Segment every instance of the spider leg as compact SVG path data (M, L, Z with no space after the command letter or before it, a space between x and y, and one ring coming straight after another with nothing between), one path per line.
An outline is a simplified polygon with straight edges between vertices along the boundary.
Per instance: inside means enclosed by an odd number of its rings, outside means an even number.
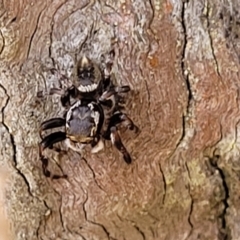
M69 107L70 105L70 94L69 90L64 91L63 89L59 88L51 88L49 94L52 95L56 94L61 96L61 102L63 107Z
M59 69L53 68L49 70L51 71L50 72L53 74L57 74L58 79L61 86L60 86L62 89L62 86L66 86L68 85L70 80L69 79L67 76L59 72L61 71L57 70Z
M51 88L49 92L49 95L55 95L53 94L62 95L64 94L64 90L60 88Z
M104 144L103 140L99 137L94 141L92 142L91 147L92 145L91 153L96 153L100 151L104 148Z
M107 57L108 58L103 61L107 62L104 64L106 65L104 71L104 77L106 80L110 79L111 71L112 73L112 68L115 56L115 53L113 49L109 52L109 53Z
M39 134L42 139L42 132L48 129L49 129L65 126L66 122L66 120L62 118L52 118L52 119L44 121L41 125L39 130Z
M43 155L43 151L47 148L53 147L52 146L52 145L58 142L60 142L66 139L66 134L63 132L55 132L47 136L40 142L39 147L39 157L42 163L43 174L47 177L51 177L52 179L65 178L68 176L64 175L51 175L51 172L47 169L48 165L48 159Z
M60 98L62 106L65 107L70 107L71 106L70 97L71 95L69 90L68 90L62 95L61 96L61 100Z
M49 94L51 95L56 94L61 96L61 102L63 107L69 107L71 106L70 97L75 98L76 98L78 97L78 93L77 89L73 86L71 86L71 87L67 89L64 91L63 89L59 88L51 88Z
M71 139L66 138L66 140L64 142L67 148L69 149L69 148L76 152L77 152L81 155L82 155L82 151L86 145L87 144L78 143L76 147L76 145L74 145L74 143L69 140Z
M104 92L103 93L100 97L99 100L101 102L103 102L107 100L112 99L112 95L113 96L119 93L125 93L130 91L130 87L127 85L119 87L112 87L108 90Z
M127 85L123 85L125 86L114 87L115 92L118 93L125 93L130 91L131 90L129 86Z
M66 75L60 73L56 68L55 68L50 69L50 70L52 74L57 74L58 79L60 84L60 88L52 88L51 87L49 95L56 94L57 94L61 96L61 102L63 107L70 107L71 105L70 101L70 97L75 98L77 98L78 94L78 92L76 88L71 81Z
M129 164L132 162L130 155L125 147L122 142L119 134L118 133L117 128L118 127L114 126L112 128L111 126L110 133L111 131L110 137L113 145L121 152L126 163Z
M125 114L120 112L120 113L115 114L117 115L116 117L118 121L129 129L135 132L135 133L139 132L139 128L134 124L130 117L129 117Z
M139 129L127 115L121 112L118 112L111 116L108 122L108 127L106 131L104 132L103 137L106 139L110 139L110 138L111 130L110 132L111 127L121 124L123 125L132 131L135 131L133 132L138 133L139 131Z

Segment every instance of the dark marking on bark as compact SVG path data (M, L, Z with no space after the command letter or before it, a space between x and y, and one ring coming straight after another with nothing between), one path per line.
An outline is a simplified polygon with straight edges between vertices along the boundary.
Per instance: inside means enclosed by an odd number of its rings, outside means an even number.
M185 136L186 132L186 116L184 115L182 115L182 134L176 145L176 150L181 143Z
M191 236L194 228L193 224L191 220L192 213L193 211L194 201L191 193L190 186L189 184L188 188L188 192L191 200L190 208L188 216L188 222L191 228L189 233L187 239Z
M220 77L221 77L219 70L218 62L216 57L213 45L213 41L210 30L210 19L209 12L210 8L208 0L206 3L206 12L207 28L206 27L209 38L210 45L212 53L212 54L216 68L217 75Z
M11 23L15 22L17 20L17 16L16 16L12 18L10 22Z
M50 58L52 61L53 66L56 67L55 61L52 55L52 51L53 37L54 24L53 19L50 23L50 32L49 37L50 41L48 49L48 53ZM55 12L53 16L54 17L56 12Z
M192 99L193 98L191 89L191 85L189 79L189 75L184 73L185 69L186 71L186 66L185 61L186 55L187 39L187 30L185 22L185 9L186 5L188 2L186 1L182 3L181 16L181 21L183 33L183 46L181 60L181 65L182 75L185 80L187 89L188 91L188 100L187 109L187 113L189 112L190 102Z
M149 0L150 7L152 11L152 16L150 17L149 24L149 30L150 28L152 32L151 25L154 19L155 13L155 8L154 8L152 0Z
M79 236L83 239L81 240L87 240L83 235L78 232L74 234L80 235ZM68 230L71 232L69 229Z
M42 224L42 218L39 222L38 226L36 230L36 236L38 240L39 238L40 236L40 239L41 239L40 235L39 234L40 228Z
M186 171L187 169L189 179L191 180L191 176L189 168L187 162L185 163Z
M137 230L137 232L141 235L143 240L147 239L146 238L146 237L143 231L137 226L135 221L128 219L124 218L126 219L121 218L118 213L117 216L121 222L125 223L126 221L130 222L132 227Z
M221 221L221 226L219 230L219 239L222 240L226 240L231 239L228 237L230 237L228 233L228 228L226 220L227 210L229 207L228 201L229 197L229 189L227 184L225 175L223 170L218 164L219 158L220 160L220 155L216 155L216 154L211 158L209 158L210 165L216 170L217 170L222 181L222 186L225 195L222 201L222 202L224 206L222 213L219 216L219 217Z
M167 189L166 179L163 171L161 165L161 163L159 163L159 168L162 175L162 177L164 188L164 192L162 202L163 206L165 202L165 200Z
M147 239L146 238L144 233L138 226L134 225L134 228L138 231L141 236L142 236L143 240Z
M191 84L189 79L189 75L188 72L185 72L187 69L185 62L186 58L187 41L187 28L185 22L185 9L187 5L188 1L184 1L182 4L181 12L180 17L181 15L180 21L182 28L183 34L182 32L183 37L182 48L182 52L180 61L182 61L180 63L182 74L183 79L185 80L186 86L188 93L188 98L187 102L186 111L182 117L182 134L176 145L176 148L180 145L185 136L186 132L186 119L188 116L190 112L191 100L192 102L193 97L191 88Z
M94 171L91 166L87 161L85 158L81 157L82 159L86 164L92 173L94 181L98 187L100 189L104 192L106 193L106 191L101 187L96 179L96 176Z
M0 55L1 55L5 47L5 39L3 34L0 28L0 36L2 40L2 46L0 50Z
M191 201L189 213L188 218L188 222L191 228L189 233L187 239L191 236L194 228L193 224L191 220L192 213L193 211L194 201L191 193L190 184L188 186L188 191ZM185 163L185 167L186 167L189 179L190 182L191 180L191 176L189 168L187 163Z
M86 43L88 40L88 33L82 42L79 46L79 50L77 51L74 57L74 60L77 61L78 54L79 56L80 54L80 53L83 47Z
M76 233L81 237L82 237L83 240L87 240L82 234Z

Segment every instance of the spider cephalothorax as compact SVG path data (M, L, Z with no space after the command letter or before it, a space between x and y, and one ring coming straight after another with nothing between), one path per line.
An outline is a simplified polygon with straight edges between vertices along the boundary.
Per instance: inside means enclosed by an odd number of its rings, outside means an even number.
M74 80L74 85L78 90L81 94L88 93L94 93L98 90L102 91L101 90L103 77L102 79L102 74L101 70L98 65L85 56L83 56L79 61L77 65L77 76ZM84 95L88 95L90 94L86 94Z
M61 102L64 107L69 107L71 104L71 99L83 99L83 98L95 100L97 101L102 99L102 94L106 95L107 94L115 106L116 93L125 93L130 91L130 87L126 85L125 86L117 87L115 86L110 78L110 69L112 65L111 62L107 64L107 68L103 70L93 61L84 55L78 62L76 66L75 70L73 74L73 79L72 81L64 75L60 74L56 69L52 69L52 73L57 73L61 83L59 88L54 88L50 89L50 94L57 94L61 95Z

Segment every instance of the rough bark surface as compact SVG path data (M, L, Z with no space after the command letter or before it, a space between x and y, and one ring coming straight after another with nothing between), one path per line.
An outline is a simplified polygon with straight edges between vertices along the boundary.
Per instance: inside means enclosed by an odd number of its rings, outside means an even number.
M240 205L239 164L240 144L239 131L240 111L239 107L240 15L240 5L238 0L193 0L189 1L173 0L98 1L58 0L33 1L27 0L1 0L0 5L0 146L1 162L0 169L5 169L8 173L5 188L5 204L13 235L15 240L32 239L104 240L201 239L240 239ZM48 118L61 115L62 110L58 97L50 96L40 101L37 97L37 91L47 91L59 82L48 70L55 66L68 76L72 74L77 60L84 53L101 64L102 56L106 56L113 47L116 53L113 70L115 78L119 84L129 84L133 92L128 95L127 112L142 131L138 136L128 132L122 133L122 137L133 158L133 163L129 166L125 164L118 152L108 143L105 150L95 155L90 155L87 150L83 158L73 151L59 154L51 150L47 151L52 171L61 173L61 169L68 175L68 179L50 180L43 176L37 148L39 140L38 129L40 123Z

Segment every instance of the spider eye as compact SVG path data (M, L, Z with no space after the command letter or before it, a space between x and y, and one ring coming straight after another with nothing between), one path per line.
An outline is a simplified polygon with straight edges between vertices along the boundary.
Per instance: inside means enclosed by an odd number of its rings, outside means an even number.
M84 70L86 71L79 72L78 77L81 79L91 78L93 76L92 72L88 71Z
M92 66L91 66L87 68L88 73L89 72L93 72L94 71L94 67Z
M85 76L84 72L80 73L80 77L79 75L80 78L84 78Z

